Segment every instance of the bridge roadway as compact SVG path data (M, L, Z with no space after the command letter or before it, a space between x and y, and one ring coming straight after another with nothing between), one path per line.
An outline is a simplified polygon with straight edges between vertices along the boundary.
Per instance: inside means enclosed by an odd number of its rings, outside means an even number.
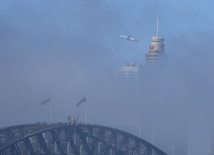
M153 145L142 139L136 136L126 132L116 129L99 125L83 124L77 123L69 124L62 122L64 123L54 123L50 124L46 123L42 123L19 125L2 128L0 130L0 155L62 155L167 155L165 153Z

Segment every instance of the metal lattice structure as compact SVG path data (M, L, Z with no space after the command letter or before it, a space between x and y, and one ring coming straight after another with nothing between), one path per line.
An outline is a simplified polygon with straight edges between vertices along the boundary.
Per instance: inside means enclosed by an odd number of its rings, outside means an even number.
M167 155L165 153L153 145L138 137L123 131L113 128L96 125L83 124L79 124L69 125L65 123L50 124L46 124L36 123L38 124L21 125L10 127L5 128L0 130L0 155L29 155L27 154L36 155Z

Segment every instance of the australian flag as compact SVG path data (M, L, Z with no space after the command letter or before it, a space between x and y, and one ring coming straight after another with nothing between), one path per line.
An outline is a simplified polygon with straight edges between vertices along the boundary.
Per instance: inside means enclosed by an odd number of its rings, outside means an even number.
M51 101L51 98L49 97L45 99L41 102L41 105L45 104Z
M76 105L77 108L82 102L86 102L86 97L83 97Z

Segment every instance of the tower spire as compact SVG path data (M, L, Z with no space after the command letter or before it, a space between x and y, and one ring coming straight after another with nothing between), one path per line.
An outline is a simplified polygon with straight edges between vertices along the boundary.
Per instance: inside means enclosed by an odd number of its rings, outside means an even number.
M150 46L149 51L150 52L146 53L146 63L149 64L155 64L160 58L161 60L162 55L164 55L165 51L165 47L163 41L164 43L164 38L159 36L159 16L157 13L157 23L156 32L156 36L155 36L151 38L151 42Z
M159 15L157 13L157 22L156 33L156 37L159 37Z

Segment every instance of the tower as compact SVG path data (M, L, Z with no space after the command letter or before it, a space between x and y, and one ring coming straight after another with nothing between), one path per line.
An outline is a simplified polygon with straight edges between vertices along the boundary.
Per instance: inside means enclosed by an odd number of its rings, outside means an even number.
M134 81L139 80L139 79L141 72L142 65L137 63L135 63L129 62L131 63L127 63L122 66L118 67L115 69L115 73L120 80L125 80Z
M210 152L209 150L210 155L214 155L214 129L212 129L211 142L211 147Z
M164 43L164 38L159 36L159 17L157 14L157 23L156 32L156 36L151 38L151 43L149 48L149 52L145 54L146 59L146 63L147 65L151 65L155 64L161 60L161 59L165 54L165 47L163 41Z
M169 107L165 108L164 107L168 106L162 98L162 92L164 92L164 86L162 82L163 77L167 69L166 64L167 59L167 55L165 52L164 38L159 35L159 16L157 15L156 35L151 38L151 42L149 47L149 51L145 55L146 64L143 69L143 82L144 94L147 94L144 97L149 104L154 107L153 110L154 114L152 120L151 118L151 123L153 123L150 128L152 129L151 137L152 143L163 150L168 154L175 155L187 155L187 150L188 138L187 140L188 132L188 128L186 122L182 120L178 120L173 116L169 119L168 113Z

